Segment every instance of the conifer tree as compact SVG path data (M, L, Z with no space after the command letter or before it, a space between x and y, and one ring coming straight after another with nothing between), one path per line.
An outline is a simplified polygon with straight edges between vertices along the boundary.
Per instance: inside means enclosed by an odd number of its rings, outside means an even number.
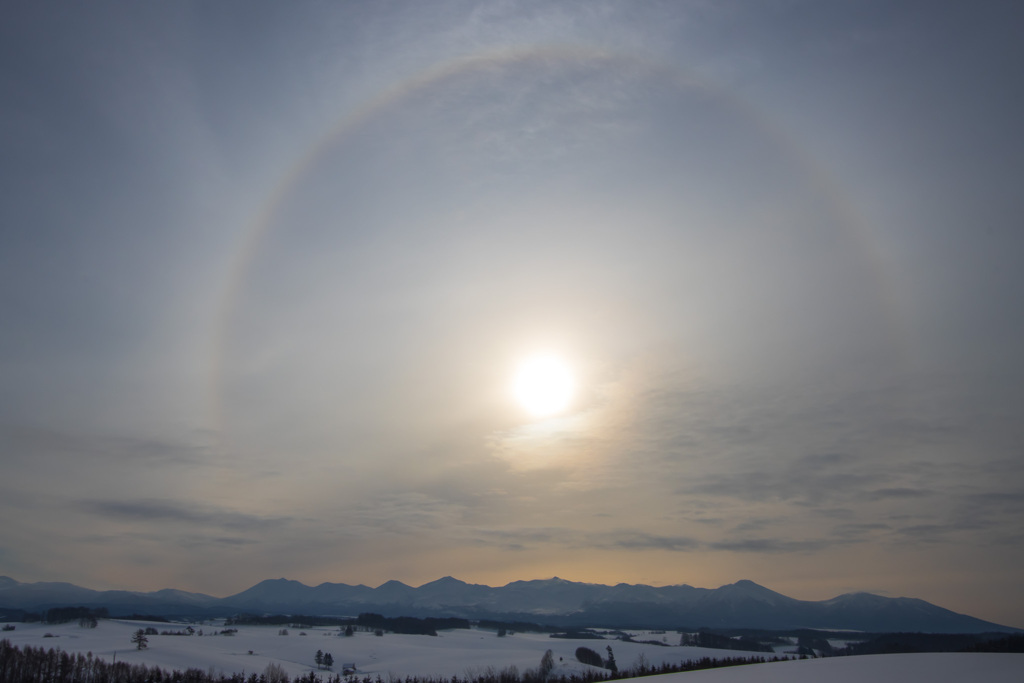
M139 628L133 635L131 639L132 643L136 644L138 650L146 649L148 645L148 639L144 630Z
M617 666L611 646L607 646L608 658L605 663L605 668L609 669L613 674L617 674L618 671Z
M540 677L545 680L551 673L555 666L553 656L553 651L549 648L543 656L540 664L539 671Z

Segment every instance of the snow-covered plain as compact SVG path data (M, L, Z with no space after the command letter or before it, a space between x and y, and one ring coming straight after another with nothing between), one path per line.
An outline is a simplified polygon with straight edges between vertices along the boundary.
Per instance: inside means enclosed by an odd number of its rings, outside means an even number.
M152 627L160 631L182 631L187 625L119 620L100 620L96 629L83 628L76 624L16 624L16 630L0 634L14 644L58 648L70 652L89 652L108 661L113 660L153 665L170 670L193 667L218 672L261 672L269 662L279 663L292 677L317 669L314 660L317 649L332 655L335 665L332 670L339 673L343 664L354 663L359 674L390 676L461 676L494 667L497 671L513 665L521 671L537 667L547 648L553 651L556 664L555 673L570 673L588 668L575 659L576 647L587 646L605 656L609 644L621 669L635 665L642 654L651 665L705 657L748 656L756 653L730 652L697 647L664 646L608 640L577 640L553 638L537 633L519 633L499 638L494 631L459 629L439 632L438 636L387 634L380 636L360 630L350 637L341 636L339 627L287 628L288 636L278 635L283 626L231 626L239 631L234 635L215 635L226 628L220 620L214 624L194 624L197 636L149 635L147 649L138 651L129 639L140 628ZM678 634L670 633L656 636L638 632L638 637L680 642Z
M129 641L136 630L151 626L159 631L184 629L186 625L102 619L94 630L72 623L59 625L18 623L15 630L0 634L17 646L31 645L92 654L103 659L158 666L167 670L197 668L215 673L262 672L269 663L278 663L292 677L316 670L314 657L317 650L333 654L335 673L345 664L354 663L360 675L381 676L385 681L394 676L461 676L514 666L520 671L536 668L547 648L555 653L555 675L588 668L574 659L576 647L586 646L604 655L609 644L621 669L635 666L642 656L649 665L703 658L745 657L759 654L677 646L678 634L635 634L639 638L665 639L669 646L606 640L575 640L550 638L544 634L516 633L499 639L492 630L443 630L437 637L359 632L351 637L340 636L338 627L288 628L288 635L279 635L280 626L239 626L236 635L209 635L224 630L223 624L194 624L205 636L150 635L148 648L140 651ZM1024 654L917 654L852 657L772 663L645 678L652 683L745 683L757 681L801 683L815 681L930 682L975 681L1020 683L1024 678Z
M838 657L740 666L650 677L642 680L648 683L922 683L1019 683L1024 680L1024 654L1012 653L917 653Z

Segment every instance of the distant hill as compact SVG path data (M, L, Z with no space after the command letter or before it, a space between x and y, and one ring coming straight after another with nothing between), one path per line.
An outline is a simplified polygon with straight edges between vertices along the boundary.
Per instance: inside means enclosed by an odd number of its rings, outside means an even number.
M149 593L125 591L96 591L67 583L49 582L23 583L2 575L0 579L0 613L19 611L43 613L49 608L71 606L106 607L113 614L147 613L171 617L197 615L207 613L211 616L218 614L226 615L231 613L230 608L220 608L222 601L218 598L206 595L169 589Z
M387 616L454 616L472 619L516 620L565 626L583 626L671 628L843 629L876 632L980 633L1021 631L950 611L919 599L885 597L864 593L845 594L825 601L796 600L747 580L711 589L680 585L657 587L622 583L613 586L566 581L558 578L513 582L501 587L470 584L448 576L415 588L395 580L376 587L327 582L313 587L285 578L266 580L226 599L168 589L154 592L94 591L65 583L24 583L0 576L0 612L21 610L43 612L50 607L67 606L106 607L112 614L144 613L168 616L226 616L242 612L345 616L371 611Z

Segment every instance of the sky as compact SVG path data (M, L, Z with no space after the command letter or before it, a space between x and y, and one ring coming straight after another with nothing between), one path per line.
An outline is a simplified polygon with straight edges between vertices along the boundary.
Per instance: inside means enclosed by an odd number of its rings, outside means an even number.
M1018 39L1024 6L1013 1L516 2L12 3L0 28L0 574L22 581L67 581L95 589L182 589L226 597L268 577L378 585L392 578L415 586L447 575L489 585L536 578L714 587L746 578L799 599L821 600L852 591L914 597L1007 625L1024 627L1024 304L1024 135L1024 44ZM537 355L555 358L574 385L563 411L535 416L513 394L517 366Z

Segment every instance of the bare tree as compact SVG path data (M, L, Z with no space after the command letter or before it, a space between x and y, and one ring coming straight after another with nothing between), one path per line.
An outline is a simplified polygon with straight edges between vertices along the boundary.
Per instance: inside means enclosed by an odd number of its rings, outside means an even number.
M264 671L264 677L267 683L289 683L289 677L281 665L272 662L267 665Z

